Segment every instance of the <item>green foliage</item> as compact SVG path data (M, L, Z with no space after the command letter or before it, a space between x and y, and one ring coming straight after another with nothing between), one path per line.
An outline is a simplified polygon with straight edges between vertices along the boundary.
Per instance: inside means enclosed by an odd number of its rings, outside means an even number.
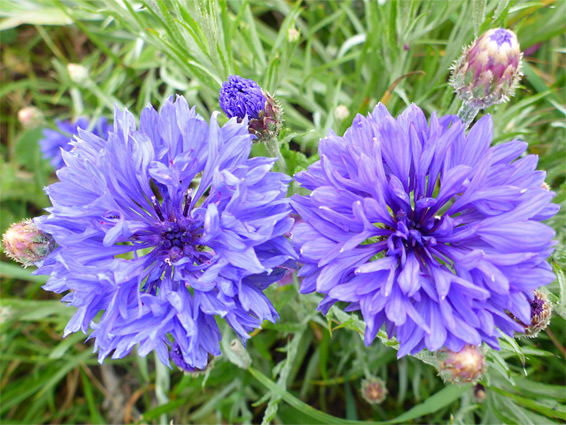
M551 261L558 279L546 288L556 307L549 331L532 340L504 338L501 352L488 351L489 370L481 382L487 394L483 403L475 398L471 387L445 385L437 376L430 353L396 359L397 343L381 331L376 342L366 349L361 338L365 326L359 316L334 306L325 318L316 311L319 295L298 295L298 283L270 288L267 293L282 317L276 325L266 323L247 344L252 366L246 369L236 367L227 351L233 337L228 329L224 332L225 352L204 375L192 376L157 366L153 359L142 359L133 354L122 360L108 360L101 367L82 333L60 338L74 308L61 305L59 297L41 290L45 277L34 276L1 257L0 316L0 420L5 423L107 423L111 421L146 423L325 423L560 423L566 421L565 355L566 285L566 171L564 164L566 149L566 71L564 24L565 1L528 2L512 0L435 1L429 0L400 1L168 0L4 0L0 14L0 42L2 46L0 197L0 232L21 218L40 215L49 202L42 189L57 180L51 166L41 158L37 142L41 137L40 128L23 129L16 119L18 109L33 104L45 114L45 127L55 118L111 116L114 104L127 107L136 115L149 103L158 106L171 94L183 94L205 117L218 108L218 92L221 82L233 73L254 79L279 99L285 111L285 128L281 135L282 150L291 176L317 160L316 143L332 129L341 135L357 113L366 114L381 100L395 115L413 101L427 112L455 113L459 106L446 82L450 65L476 35L497 25L514 29L526 54L523 85L511 102L490 109L495 125L495 144L518 138L529 141L529 152L539 154L539 168L544 169L561 211L548 223L556 229L558 245ZM369 406L360 395L361 380L370 374L383 378L390 393L382 405ZM88 80L81 84L73 82L65 66L78 62L89 70ZM337 106L345 106L350 113L346 119L334 115Z

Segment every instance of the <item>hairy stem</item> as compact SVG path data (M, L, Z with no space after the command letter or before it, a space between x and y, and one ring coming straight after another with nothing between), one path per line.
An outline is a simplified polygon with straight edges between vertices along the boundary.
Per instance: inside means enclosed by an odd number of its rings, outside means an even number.
M461 107L457 114L459 118L463 121L466 129L468 128L471 123L477 115L481 108L472 105L468 103L464 102Z

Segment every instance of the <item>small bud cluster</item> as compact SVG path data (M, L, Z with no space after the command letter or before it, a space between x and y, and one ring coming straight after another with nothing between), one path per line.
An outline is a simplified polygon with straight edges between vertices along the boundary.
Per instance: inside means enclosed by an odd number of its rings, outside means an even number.
M379 378L373 377L365 379L362 382L361 390L362 396L369 404L381 404L386 398L388 391L383 380Z
M435 353L439 374L445 382L460 384L477 382L481 377L486 368L485 361L485 355L481 347L466 344L460 352L454 352L447 349L443 348Z
M56 244L51 236L40 231L32 220L26 219L21 222L14 224L6 231L2 238L5 252L9 257L20 263L25 267L32 265L37 262L42 260L51 252L56 248Z
M495 104L505 102L513 95L521 77L521 61L522 55L516 35L510 30L500 28L490 30L483 34L469 47L464 49L463 53L454 65L450 83L459 97L466 103L475 108L483 109Z

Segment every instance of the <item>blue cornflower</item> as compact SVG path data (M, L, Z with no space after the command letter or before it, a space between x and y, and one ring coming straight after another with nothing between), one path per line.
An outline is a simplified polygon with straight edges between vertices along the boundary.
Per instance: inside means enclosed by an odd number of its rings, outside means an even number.
M256 82L251 79L245 79L237 75L231 75L229 79L222 84L219 101L222 109L229 119L235 117L242 120L246 116L250 119L258 119L261 111L264 111L266 103L266 98L261 88Z
M293 242L300 251L300 261L305 264L298 274L304 278L300 287L303 294L316 291L327 295L318 308L324 312L337 301L349 302L348 311L360 310L366 324L365 344L370 344L384 323L389 337L395 336L400 344L399 357L426 348L433 351L444 347L457 353L467 344L476 346L484 342L497 349L499 330L510 336L524 328L507 315L507 311L525 323L530 323L532 291L552 281L554 276L546 259L552 251L554 231L540 222L554 215L559 207L550 203L555 194L541 188L546 173L536 170L537 157L532 155L517 159L526 149L527 143L514 141L489 148L492 137L492 119L488 116L482 118L466 135L461 121L455 116L437 117L434 113L428 123L422 111L413 104L395 120L380 103L368 117L358 116L342 138L331 132L319 145L320 160L296 176L297 181L313 192L308 196L293 196L291 205L304 219L293 229Z
M286 192L290 178L280 173L270 172L275 159L259 157L249 158L252 140L245 121L231 120L221 128L214 112L209 124L190 107L182 96L166 101L159 114L150 105L142 112L138 131L131 113L116 109L114 127L106 141L81 129L74 151L62 153L67 165L58 172L59 182L46 188L53 206L47 209L51 214L35 220L42 231L52 235L60 246L44 260L37 272L51 276L44 288L58 293L71 290L62 300L78 308L65 330L65 335L80 330L87 333L90 325L100 362L114 350L113 358L122 358L138 343L138 355L145 356L154 349L164 364L170 365L170 357L187 370L205 368L210 354L219 355L220 332L214 316L222 317L243 341L265 320L274 321L279 317L262 290L283 277L296 256L285 234L293 224ZM100 321L92 321L102 311Z
M67 120L56 120L58 131L50 129L44 129L43 134L44 138L39 141L41 151L44 158L50 162L55 169L59 169L65 165L63 160L62 151L71 151L72 145L73 137L77 135L79 129L86 130L89 126L89 122L87 118L81 117L73 123ZM106 118L102 117L95 125L92 131L94 134L103 138L107 138L110 126L107 122Z

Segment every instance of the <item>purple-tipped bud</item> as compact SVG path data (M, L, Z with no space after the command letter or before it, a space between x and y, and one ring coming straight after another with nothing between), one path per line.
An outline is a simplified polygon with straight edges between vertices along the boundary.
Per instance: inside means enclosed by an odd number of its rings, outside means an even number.
M537 290L533 291L533 292L533 297L530 302L531 312L531 320L530 324L526 324L520 320L510 312L507 311L507 314L524 328L524 332L522 333L516 332L515 337L522 337L533 338L537 337L539 333L547 327L550 321L552 313L552 305L545 294Z
M465 49L452 68L452 74L450 82L458 96L466 103L474 107L482 109L498 103L506 102L513 95L522 75L521 71L522 67L521 63L522 55L516 35L510 30L499 28L489 30L478 38L471 46Z
M257 141L262 142L274 139L278 136L282 122L282 109L279 103L268 93L262 90L260 86L254 81L250 79L245 79L236 75L231 75L228 80L223 83L220 92L220 105L222 109L229 118L236 117L239 121L243 119L247 116L249 121L248 124L249 132L257 137Z
M372 377L362 380L362 384L361 388L362 396L369 404L381 404L385 399L388 393L385 383L382 379L373 377Z
M204 369L199 369L191 366L185 362L180 346L176 342L171 349L170 354L171 359L178 368L186 374L189 374L195 377L205 373L212 368L215 358L216 357L209 353L207 365Z
M460 352L454 352L444 348L440 349L435 353L439 374L445 382L460 384L469 383L473 383L479 380L485 370L485 355L481 347L466 344Z
M56 248L56 244L51 235L41 232L33 221L25 218L22 222L14 224L6 231L2 238L5 252L9 257L26 267L44 259L50 253Z
M474 388L474 398L478 403L482 403L485 399L487 394L484 386L480 384L476 384Z
M531 305L531 323L527 326L523 324L525 327L525 334L518 334L518 336L524 336L532 338L538 336L539 332L546 329L551 319L552 311L552 305L545 294L537 290L533 291L533 298L530 303Z

